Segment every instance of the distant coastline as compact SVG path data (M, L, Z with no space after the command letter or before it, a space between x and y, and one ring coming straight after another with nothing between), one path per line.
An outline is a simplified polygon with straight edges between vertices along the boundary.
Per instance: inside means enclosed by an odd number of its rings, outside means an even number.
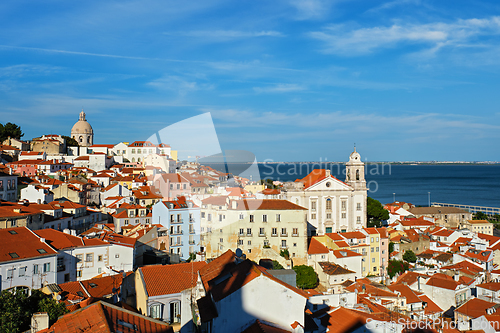
M500 161L473 161L475 162L459 161L454 162L452 161L404 161L400 162L396 161L365 161L366 164L372 164L370 165L379 164L404 165L496 165L500 164ZM323 165L332 164L345 164L345 161L297 161L293 162L273 161L269 161L259 162L258 160L257 164L319 164ZM200 164L208 164L206 165L215 164L253 164L254 162L203 162Z

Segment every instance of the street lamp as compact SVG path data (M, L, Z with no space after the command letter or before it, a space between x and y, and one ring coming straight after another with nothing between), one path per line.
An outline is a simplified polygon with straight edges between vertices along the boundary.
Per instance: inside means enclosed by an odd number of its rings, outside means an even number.
M429 208L431 206L430 193L432 192L428 192L428 202Z

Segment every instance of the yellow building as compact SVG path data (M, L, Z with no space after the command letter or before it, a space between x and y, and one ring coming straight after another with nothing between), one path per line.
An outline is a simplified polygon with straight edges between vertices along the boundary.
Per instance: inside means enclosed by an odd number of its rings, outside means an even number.
M472 232L481 233L489 235L493 235L493 224L486 220L469 220L463 223L463 227L464 227L472 231Z

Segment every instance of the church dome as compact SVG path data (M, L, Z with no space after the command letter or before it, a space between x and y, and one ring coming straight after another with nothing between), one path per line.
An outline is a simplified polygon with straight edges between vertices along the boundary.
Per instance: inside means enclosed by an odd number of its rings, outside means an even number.
M72 128L71 133L74 134L93 134L93 130L90 124L86 121L85 117L85 113L82 111L80 115L79 119Z

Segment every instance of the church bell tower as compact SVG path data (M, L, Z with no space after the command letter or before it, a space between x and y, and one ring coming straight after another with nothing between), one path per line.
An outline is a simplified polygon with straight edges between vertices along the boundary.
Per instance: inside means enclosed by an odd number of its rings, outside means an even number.
M349 155L349 160L346 164L346 178L345 183L351 186L356 190L366 190L365 169L365 164L362 162L360 154L356 151L356 147L354 147L354 151Z

